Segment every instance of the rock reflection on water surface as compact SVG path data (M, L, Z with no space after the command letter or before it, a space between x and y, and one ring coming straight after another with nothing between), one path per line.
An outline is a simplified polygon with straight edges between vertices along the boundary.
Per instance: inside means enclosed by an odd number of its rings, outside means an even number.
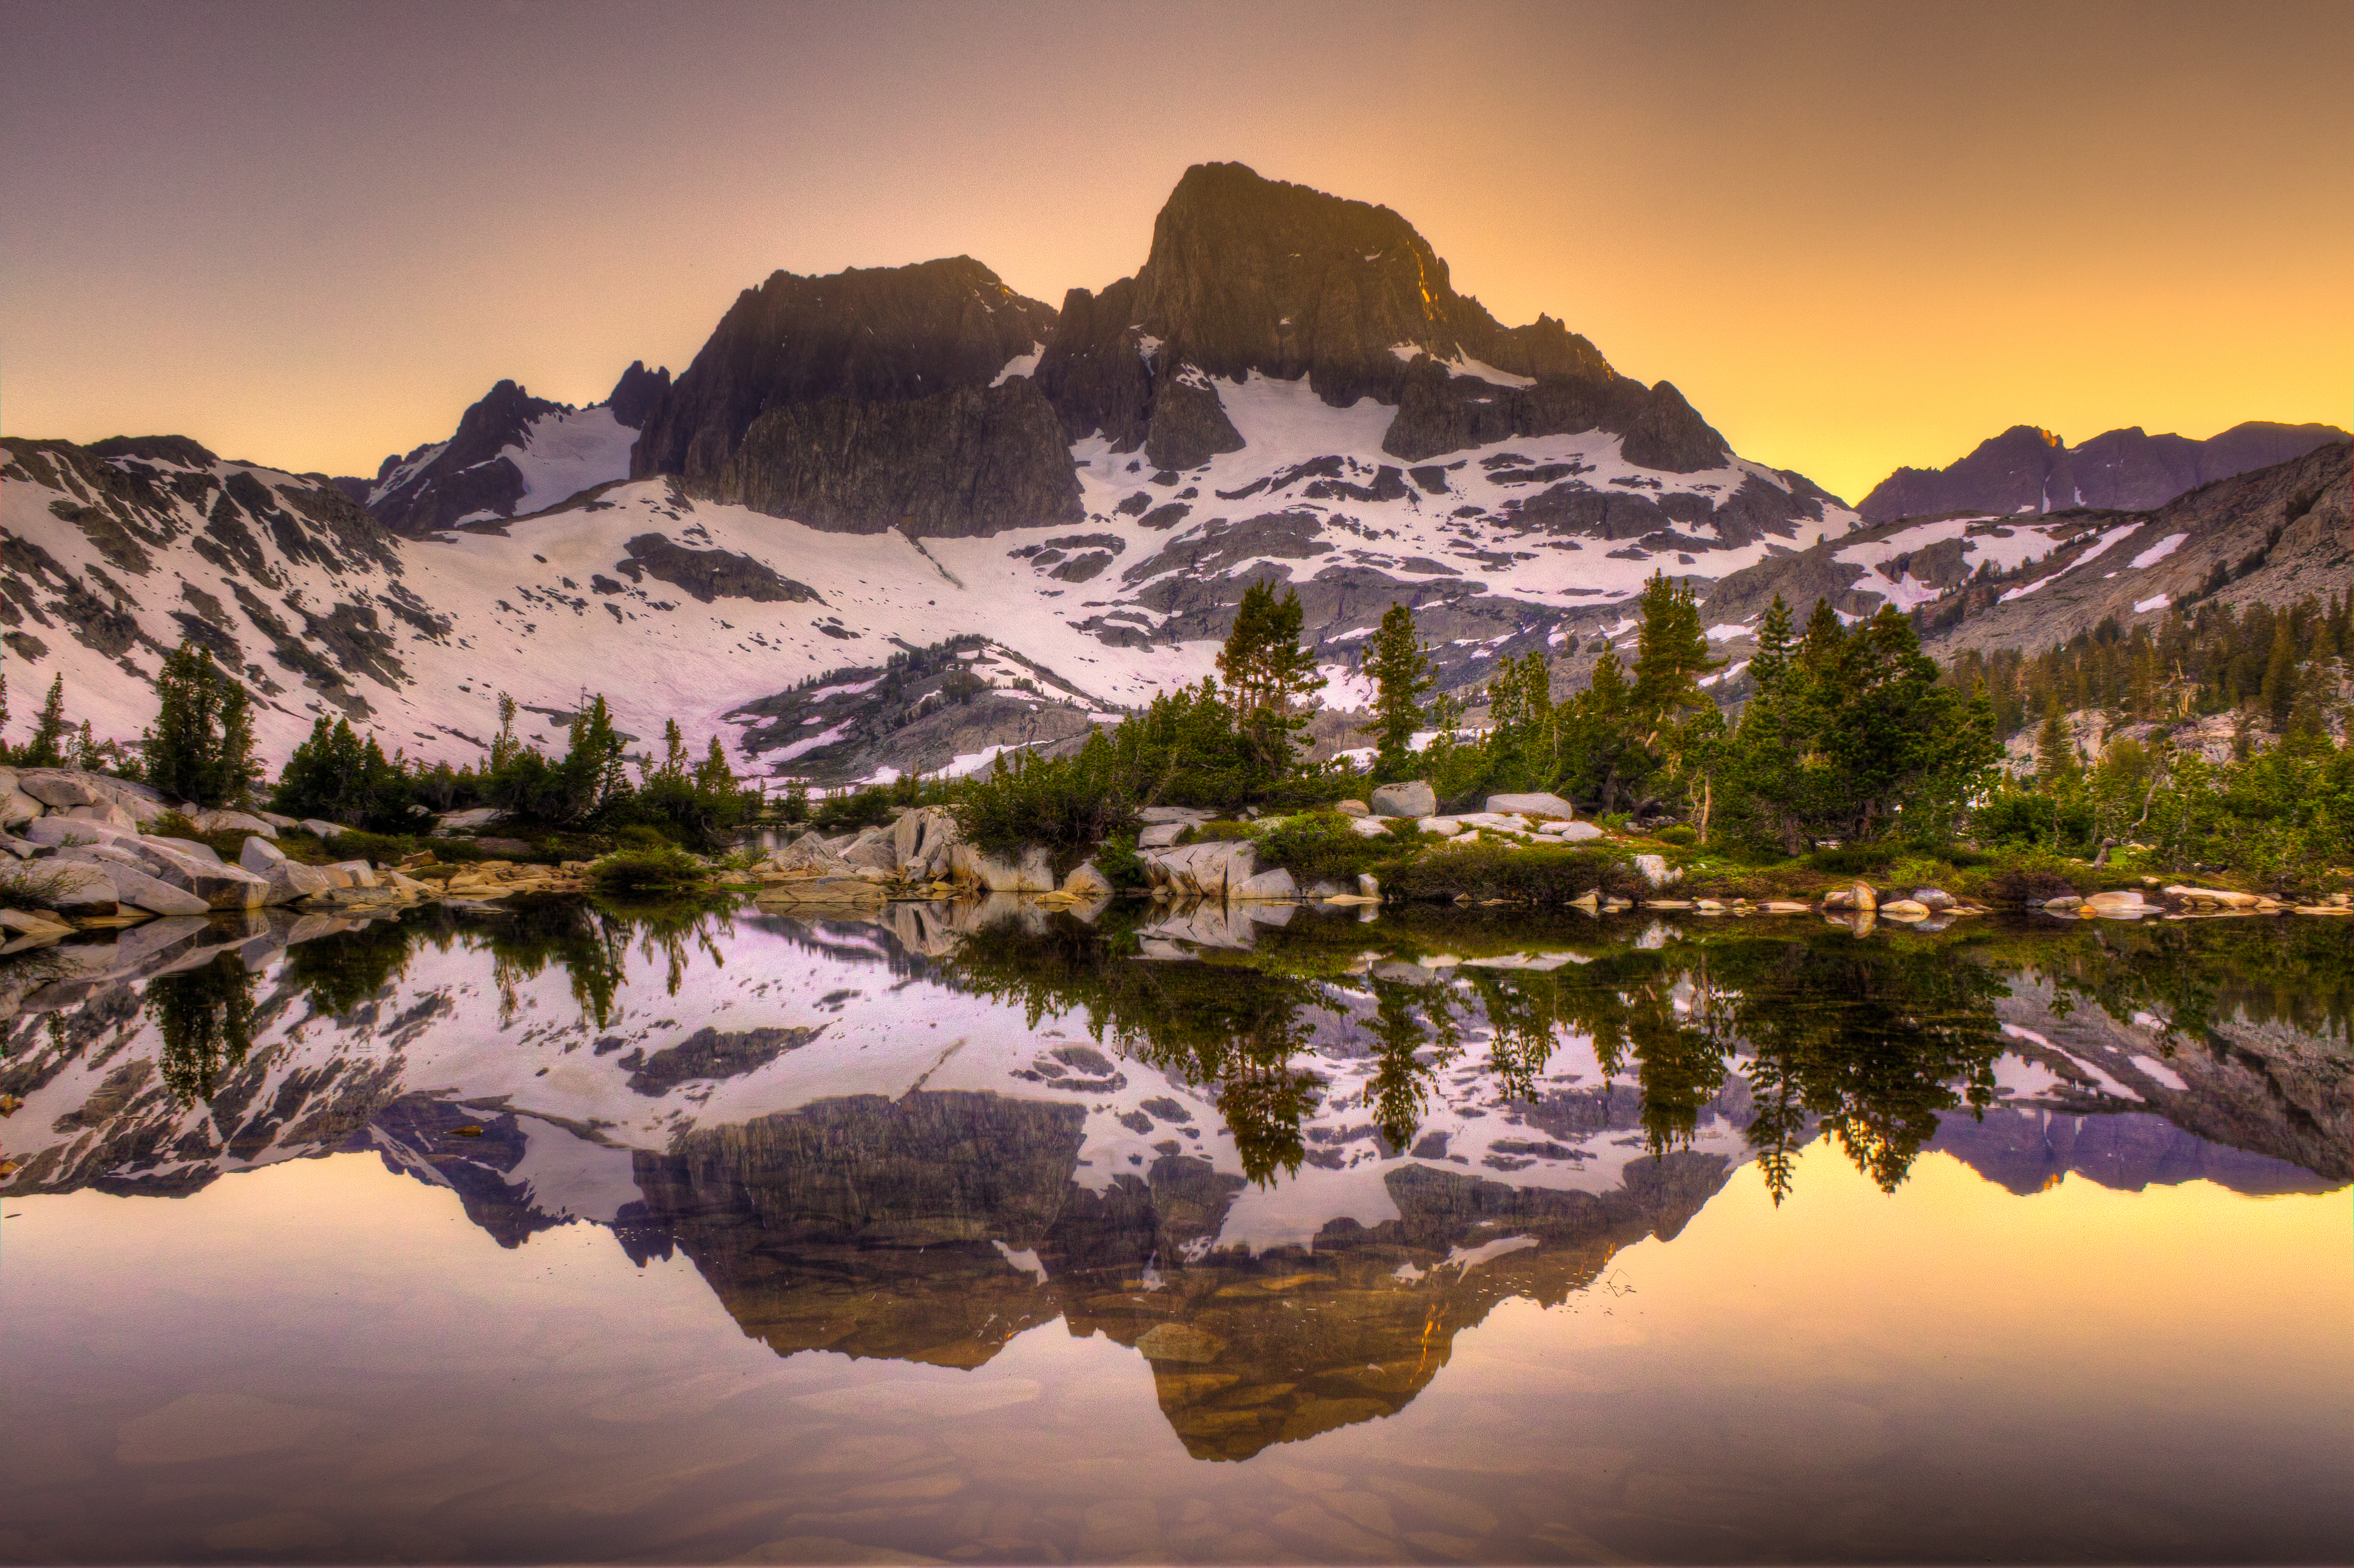
M1024 1331L1059 1320L1143 1360L1169 1429L1194 1460L1235 1461L1402 1413L1443 1373L1461 1335L1507 1302L1568 1303L1610 1277L1615 1255L1649 1236L1670 1242L1753 1160L1776 1202L1792 1196L1804 1150L1820 1143L1883 1191L1902 1188L1924 1151L1942 1150L2019 1194L2076 1174L2118 1189L2200 1179L2247 1194L2329 1192L2349 1180L2348 956L2303 927L2243 926L1858 937L1808 921L1675 927L1293 912L1282 922L1202 909L1086 921L1006 897L981 904L895 905L864 922L545 906L471 921L426 911L387 922L161 922L1 980L10 1193L188 1194L253 1165L352 1152L455 1194L471 1222L508 1248L575 1221L607 1227L631 1260L685 1259L743 1331L785 1358L810 1351L953 1369L985 1368ZM1424 1555L1476 1554L1484 1503L1415 1501L1395 1477L1295 1529L1285 1549L1362 1556L1420 1519ZM873 1499L885 1519L922 1499Z

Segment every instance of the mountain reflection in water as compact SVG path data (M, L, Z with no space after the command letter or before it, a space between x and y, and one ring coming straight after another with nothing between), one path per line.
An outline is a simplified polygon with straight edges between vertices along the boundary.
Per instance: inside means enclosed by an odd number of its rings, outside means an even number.
M2246 1193L2325 1192L2349 1181L2348 1031L2354 967L2337 931L2272 921L1853 934L1811 921L1660 925L1448 912L1362 920L1293 910L1086 920L1003 900L892 906L871 922L541 905L485 920L426 909L392 921L164 921L0 979L12 1007L0 1089L27 1105L8 1130L8 1192L185 1195L241 1168L336 1152L376 1152L391 1169L455 1191L467 1216L507 1247L575 1220L609 1225L631 1259L685 1256L742 1329L782 1355L811 1350L971 1369L1028 1329L1057 1319L1144 1356L1169 1424L1195 1458L1229 1460L1404 1409L1445 1367L1457 1334L1513 1298L1553 1306L1606 1277L1614 1254L1646 1236L1671 1240L1753 1159L1776 1202L1791 1199L1798 1151L1824 1139L1884 1191L1934 1149L2024 1195L2073 1173L2121 1189L2201 1179Z

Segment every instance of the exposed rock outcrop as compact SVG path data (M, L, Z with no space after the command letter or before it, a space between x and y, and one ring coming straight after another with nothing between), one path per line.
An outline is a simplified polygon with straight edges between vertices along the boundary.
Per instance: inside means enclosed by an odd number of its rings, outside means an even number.
M899 526L910 536L987 535L1003 527L1079 522L1083 517L1078 488L1055 414L1026 378L995 387L969 386L913 401L861 400L839 397L772 408L755 420L720 467L688 482L701 493L822 529L867 535Z

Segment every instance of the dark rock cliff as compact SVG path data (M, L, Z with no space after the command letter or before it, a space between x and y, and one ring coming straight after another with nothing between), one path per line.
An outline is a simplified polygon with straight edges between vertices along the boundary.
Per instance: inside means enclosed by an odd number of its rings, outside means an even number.
M1139 273L1096 294L1074 290L1036 376L1074 439L1099 429L1121 451L1144 447L1156 465L1190 466L1240 443L1204 407L1216 378L1240 382L1254 371L1286 379L1304 377L1326 403L1342 408L1364 397L1402 407L1389 450L1426 457L1477 441L1604 428L1627 432L1647 455L1635 460L1687 471L1723 461L1727 449L1670 386L1651 389L1616 374L1591 343L1548 317L1524 327L1505 329L1475 300L1453 291L1446 264L1405 218L1390 209L1264 178L1239 164L1189 168L1157 219L1150 255ZM1517 389L1413 363L1418 353L1441 362L1477 362L1538 385Z
M869 534L901 525L911 537L986 535L1001 527L1076 522L1083 516L1078 485L1053 410L1030 381L1016 379L996 387L967 386L914 401L890 402L836 397L770 408L755 420L718 471L688 481L697 493L832 531Z
M507 447L524 444L530 422L564 406L534 397L513 380L502 380L482 398L466 409L448 446L397 486L378 494L368 509L390 533L414 538L453 525L459 519L484 511L508 514L526 490L520 471L500 455ZM413 451L405 458L387 456L378 472L378 485L390 479L400 467L420 454Z
M632 477L677 473L697 490L827 529L871 533L908 519L916 533L966 534L1076 517L1078 491L1057 426L1026 381L991 387L1007 364L1050 337L1056 319L1051 307L1014 293L982 264L960 256L897 268L854 270L814 279L780 272L738 298L685 373L651 399L632 461Z
M2301 457L2320 446L2348 440L2348 432L2322 424L2292 425L2251 420L2201 441L2169 433L2151 437L2137 427L2108 431L2073 448L2051 431L2020 424L1984 441L1967 456L1942 470L1899 468L1864 497L1858 509L1869 523L1969 510L1999 514L2052 512L2077 506L2135 511L2158 507L2199 486Z

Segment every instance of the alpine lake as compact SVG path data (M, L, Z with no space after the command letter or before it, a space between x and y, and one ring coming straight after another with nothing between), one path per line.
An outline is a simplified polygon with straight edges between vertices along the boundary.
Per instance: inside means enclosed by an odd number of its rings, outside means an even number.
M0 1120L0 1561L30 1563L2338 1563L2354 1559L2354 1229L2349 1220L2354 932L2329 920L1980 918L1915 930L1774 917L1113 904L1090 916L1002 895L840 916L548 901L472 913L432 905L367 923L278 915L163 921L4 960Z

